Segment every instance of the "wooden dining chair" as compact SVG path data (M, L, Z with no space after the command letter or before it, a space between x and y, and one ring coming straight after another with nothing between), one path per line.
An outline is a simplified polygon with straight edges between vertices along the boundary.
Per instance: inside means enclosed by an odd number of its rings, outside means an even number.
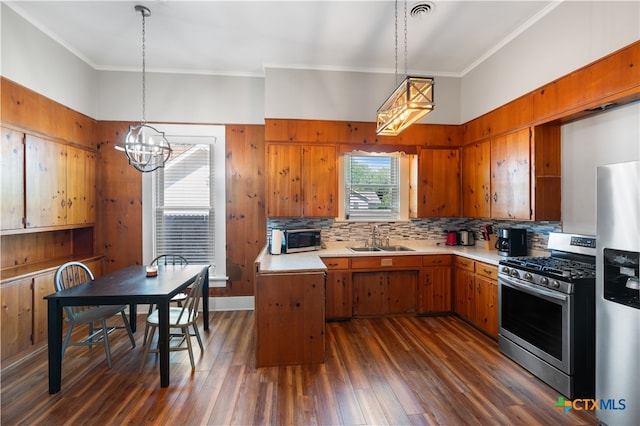
M130 325L125 314L126 305L104 305L100 306L64 306L68 328L62 346L62 359L68 346L92 346L102 344L104 346L108 367L112 367L109 339L109 334L120 327L126 329L133 347L135 347L135 342ZM55 273L54 284L56 291L60 291L78 286L94 279L93 274L87 266L80 262L71 261L61 265ZM77 342L69 342L74 325L87 324L89 329L88 336ZM121 314L124 326L107 326L107 320L117 314ZM100 323L100 328L94 328L96 323Z
M162 254L153 259L150 264L152 266L184 265L188 265L188 260L184 257L180 255L170 254ZM174 296L171 300L171 302L175 302L180 307L184 301L187 297L187 293L181 292ZM146 345L147 340L148 336L149 326L145 324L145 329L143 341L143 346ZM148 311L148 315L151 315L156 305L150 304Z
M186 298L181 307L169 307L169 335L170 343L169 352L188 350L192 369L195 369L195 365L191 340L192 335L196 337L202 353L204 348L198 329L196 322L199 316L198 312L199 302L202 296L202 290L206 273L206 269L199 273L191 286ZM142 371L146 360L149 353L157 353L159 348L152 348L154 335L156 330L159 326L159 319L158 310L154 310L147 318L146 323L150 330L139 371ZM178 342L172 347L172 340Z

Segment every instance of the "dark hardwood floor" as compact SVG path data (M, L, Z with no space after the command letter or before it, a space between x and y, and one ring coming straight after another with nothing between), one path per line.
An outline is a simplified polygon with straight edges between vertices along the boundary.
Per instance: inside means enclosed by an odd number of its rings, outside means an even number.
M20 363L3 368L1 379L1 425L123 424L222 425L232 424L347 425L420 424L467 425L593 425L599 422L590 412L570 410L567 414L555 406L559 394L499 353L496 343L456 317L392 317L328 323L326 329L326 360L324 364L255 369L253 352L254 314L249 311L211 313L209 333L203 333L205 352L201 355L196 343L195 350L197 369L192 372L186 352L171 353L171 383L169 388L160 389L156 357L149 357L142 374L137 372L142 356L143 317L138 320L137 347L132 350L124 331L112 334L113 369L108 369L102 349L69 348L63 362L62 392L49 396L46 351L42 351Z

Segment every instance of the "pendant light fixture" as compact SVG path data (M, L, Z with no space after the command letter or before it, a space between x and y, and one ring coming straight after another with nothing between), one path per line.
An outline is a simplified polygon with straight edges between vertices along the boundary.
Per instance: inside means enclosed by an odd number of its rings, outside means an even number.
M163 166L169 158L172 150L164 132L162 132L146 124L146 82L145 41L146 30L145 23L145 19L151 15L151 10L144 6L136 5L134 10L142 15L142 120L139 124L131 125L122 143L115 146L116 149L124 151L127 157L128 161L133 167L142 172L151 172Z
M430 77L413 77L407 75L407 4L404 0L404 40L405 78L397 87L377 111L377 124L376 135L397 136L404 130L429 113L434 109L434 79ZM395 67L396 85L398 82L398 1L395 0ZM431 3L422 3L428 6L431 10Z

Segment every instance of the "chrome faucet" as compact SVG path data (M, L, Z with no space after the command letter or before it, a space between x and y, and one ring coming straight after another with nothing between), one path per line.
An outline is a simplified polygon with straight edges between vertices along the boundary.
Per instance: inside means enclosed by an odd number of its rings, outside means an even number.
M380 234L379 233L379 229L378 225L374 225L372 228L372 247L377 247L376 240L376 233Z

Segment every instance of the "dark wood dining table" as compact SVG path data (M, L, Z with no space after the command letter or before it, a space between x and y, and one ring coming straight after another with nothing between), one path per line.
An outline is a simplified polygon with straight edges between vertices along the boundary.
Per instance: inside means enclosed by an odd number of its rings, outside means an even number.
M49 394L55 394L61 390L62 362L62 340L63 306L105 305L129 305L131 328L136 331L136 304L157 304L159 319L159 330L158 345L160 356L160 377L161 387L169 387L169 305L171 298L194 282L198 274L204 270L206 275L203 286L202 312L204 329L208 330L208 296L209 281L208 270L210 265L191 265L159 265L157 276L147 277L145 266L132 266L104 275L73 288L57 292L45 297L48 303L48 352L49 374Z

